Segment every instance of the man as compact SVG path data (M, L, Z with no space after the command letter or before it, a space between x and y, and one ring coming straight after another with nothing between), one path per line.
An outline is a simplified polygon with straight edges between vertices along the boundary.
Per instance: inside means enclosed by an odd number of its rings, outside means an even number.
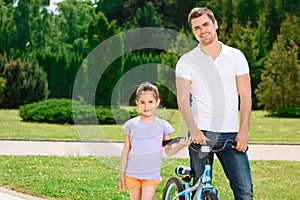
M244 200L253 199L253 188L250 167L248 157L246 152L248 144L248 132L251 109L251 89L248 62L242 52L237 49L225 45L218 40L217 32L218 26L217 22L212 11L206 8L193 8L188 17L188 21L193 33L199 44L198 46L180 58L176 66L176 76L177 98L180 112L187 125L191 139L194 143L201 144L205 144L207 140L221 140L232 139L236 141L237 145L233 148L227 148L223 151L217 154L226 175L230 182L235 198ZM191 167L195 174L194 182L197 181L204 171L205 157L189 148ZM240 105L240 118L237 110Z

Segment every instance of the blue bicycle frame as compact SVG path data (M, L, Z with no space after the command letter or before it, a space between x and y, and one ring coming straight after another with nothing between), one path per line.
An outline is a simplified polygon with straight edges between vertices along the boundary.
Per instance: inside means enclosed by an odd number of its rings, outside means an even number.
M185 197L185 200L190 200L190 197L191 193L195 191L199 188L198 195L196 196L196 200L202 200L202 194L206 192L212 192L216 195L218 195L217 188L216 190L211 184L212 179L211 166L212 165L207 164L206 166L205 164L205 170L203 174L198 180L196 184L191 187L191 186L190 182L185 182L185 190L182 191L175 195L172 199L172 200L176 200L179 197ZM169 191L167 191L167 196L170 196ZM202 184L202 185L200 188L199 185ZM172 185L169 187L172 188ZM220 199L219 196L218 197L218 199Z
M193 200L214 199L220 199L217 189L213 187L212 182L212 174L210 156L211 153L222 151L226 147L227 143L232 143L233 145L237 144L232 140L226 140L221 148L217 150L213 150L211 146L205 145L201 146L201 152L206 153L206 160L205 169L202 175L192 187L190 181L192 177L191 173L184 173L186 172L181 173L177 169L183 166L178 166L175 171L178 176L183 176L184 186L182 190L182 181L180 186L179 181L177 177L169 180L167 185L164 190L164 200L172 200L181 199L184 197L185 200L190 200L192 192L196 191L195 195ZM171 196L172 191L173 187L178 189L178 193ZM178 142L181 138L175 138L173 142ZM165 146L168 142L170 141L166 141ZM184 167L188 168L187 166Z
M202 187L199 188L199 192L197 196L196 194L196 200L202 200L202 194L207 193L205 192L210 192L214 194L220 199L216 188L215 188L211 185L212 179L212 175L211 166L210 164L206 164L205 166L205 170L202 176L198 181L199 183L202 178Z

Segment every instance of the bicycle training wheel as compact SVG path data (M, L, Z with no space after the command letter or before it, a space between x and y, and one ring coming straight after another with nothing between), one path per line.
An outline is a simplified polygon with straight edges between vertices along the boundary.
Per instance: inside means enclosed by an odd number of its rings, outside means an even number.
M163 196L163 200L168 200L173 199L174 196L184 190L183 184L182 184L181 180L175 177L173 177L169 179L165 186ZM177 200L183 200L186 198L183 196L179 197L178 196Z

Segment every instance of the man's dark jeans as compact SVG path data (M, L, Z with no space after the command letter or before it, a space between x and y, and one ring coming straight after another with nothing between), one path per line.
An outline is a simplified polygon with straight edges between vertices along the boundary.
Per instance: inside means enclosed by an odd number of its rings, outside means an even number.
M253 187L250 167L247 153L240 152L230 146L222 151L216 154L222 165L224 171L226 175L230 182L230 186L234 194L236 200L253 200ZM205 154L196 152L189 147L190 161L191 168L195 174L194 184L200 178L203 172L206 160ZM237 133L216 133L205 131L203 131L207 138L213 140L217 140L224 141L228 139L235 140ZM212 155L212 162L214 155Z

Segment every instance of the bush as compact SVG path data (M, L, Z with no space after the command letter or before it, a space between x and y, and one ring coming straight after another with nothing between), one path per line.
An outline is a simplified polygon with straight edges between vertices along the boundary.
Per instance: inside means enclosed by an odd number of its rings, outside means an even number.
M100 124L115 124L115 123L111 109L106 107L100 107L96 109L96 112L97 118Z
M128 111L126 109L122 108L114 108L112 109L108 107L100 107L96 109L96 111L97 117L100 124L123 124L129 119L138 115L137 111L136 110L132 110Z
M6 82L1 76L0 79L0 102L1 102L4 96L4 94L3 93L6 87Z
M135 117L139 115L139 111L136 109L131 110L129 111L130 115L130 119L131 118Z
M30 104L27 104L20 107L19 111L21 118L25 121L44 122L48 123L67 124L74 124L74 118L73 113L76 117L76 123L85 124L90 124L93 118L94 112L93 106L87 104L83 102L77 101L73 101L69 99L50 99L48 100ZM72 103L75 105L73 111L72 107Z
M24 105L19 108L19 112L21 117L23 121L40 122L48 123L65 124L74 124L76 121L76 124L117 124L115 123L121 124L125 123L129 119L138 115L138 112L135 110L128 111L122 108L116 108L112 109L108 107L100 107L95 110L93 106L83 102L79 101L74 101L70 99L51 99L43 101Z
M289 108L280 108L276 114L276 116L281 117L296 118L300 118L300 105L297 106L296 106Z

